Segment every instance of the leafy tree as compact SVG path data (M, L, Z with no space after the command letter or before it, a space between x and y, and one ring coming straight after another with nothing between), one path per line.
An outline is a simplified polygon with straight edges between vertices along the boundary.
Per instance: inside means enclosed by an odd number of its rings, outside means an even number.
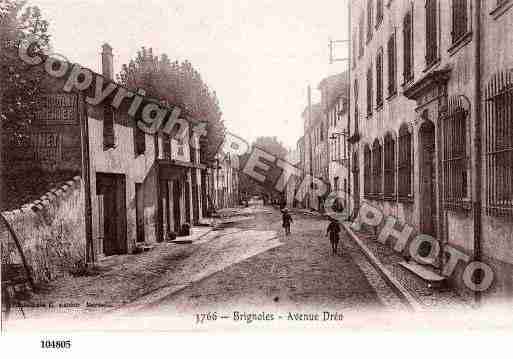
M146 95L160 100L163 104L180 106L183 116L207 122L207 137L202 141L201 154L202 161L212 161L223 139L225 129L221 118L222 114L216 92L211 90L203 81L199 73L189 61L180 62L176 61L172 62L166 54L158 56L154 54L152 48L142 47L135 58L128 63L123 65L121 71L118 75L118 81L132 89L142 88L146 89Z
M40 85L44 75L44 70L39 67L32 67L24 63L18 56L18 49L20 42L28 36L36 36L40 43L29 50L39 52L49 49L50 36L48 32L48 22L43 19L40 9L35 6L26 6L26 1L16 0L0 0L0 121L4 130L12 130L8 132L20 136L30 123L31 116L35 111L38 104L37 99L42 89Z
M277 199L281 198L283 194L277 192L274 186L281 174L281 170L274 165L271 165L271 170L266 175L266 179L265 183L260 183L241 171L239 178L239 192L247 196L258 195L262 196L266 202L272 199ZM269 153L280 159L285 159L287 155L287 150L283 144L274 136L261 136L256 139L252 145L252 149L256 147ZM243 168L251 153L247 153L242 156L240 162Z

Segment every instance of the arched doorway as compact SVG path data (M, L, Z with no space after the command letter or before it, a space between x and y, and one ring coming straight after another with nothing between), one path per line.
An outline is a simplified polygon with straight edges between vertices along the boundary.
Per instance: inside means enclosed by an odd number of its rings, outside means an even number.
M360 206L360 195L359 172L359 162L358 151L355 151L353 155L353 162L352 166L353 178L353 200L354 204L353 209L353 219L354 217L355 219L359 212Z
M437 206L436 199L436 178L435 135L435 127L431 121L425 121L421 126L419 130L419 156L420 174L419 178L420 182L420 229L422 233L436 237Z

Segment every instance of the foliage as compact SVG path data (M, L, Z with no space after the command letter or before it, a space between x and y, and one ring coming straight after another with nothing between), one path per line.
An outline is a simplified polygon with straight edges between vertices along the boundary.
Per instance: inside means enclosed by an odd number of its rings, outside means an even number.
M254 195L259 195L263 197L265 202L270 199L279 197L280 194L275 191L274 185L281 174L281 171L275 166L271 166L272 170L269 171L266 176L266 183L262 184L254 180L254 179L242 172L239 177L239 192L247 198ZM252 148L256 147L269 153L278 158L284 159L287 155L287 150L281 142L274 135L273 137L267 136L263 136L257 138L252 145ZM241 156L241 163L243 167L250 155L250 153Z
M39 44L29 50L39 52L49 49L50 38L48 31L49 24L43 18L38 6L26 6L26 1L16 0L0 0L0 119L4 129L11 129L18 133L29 125L31 117L37 106L37 99L41 89L40 85L45 71L39 67L31 67L18 58L18 47L21 41L28 36L36 36L39 40Z
M181 108L183 116L207 122L207 135L202 144L201 153L202 161L212 161L224 135L224 126L221 118L222 114L216 92L211 90L203 81L199 73L189 61L180 62L176 61L172 62L166 54L156 56L151 48L142 47L135 58L123 66L118 78L119 82L134 90L138 88L145 88L147 96L158 99L165 105L175 105Z

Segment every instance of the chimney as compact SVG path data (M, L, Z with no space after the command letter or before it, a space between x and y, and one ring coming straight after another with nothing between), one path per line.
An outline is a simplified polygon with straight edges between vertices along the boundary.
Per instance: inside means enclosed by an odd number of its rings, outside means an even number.
M102 51L101 55L102 63L102 73L104 77L108 79L113 80L114 73L113 64L113 59L112 48L109 44L105 43L102 46Z

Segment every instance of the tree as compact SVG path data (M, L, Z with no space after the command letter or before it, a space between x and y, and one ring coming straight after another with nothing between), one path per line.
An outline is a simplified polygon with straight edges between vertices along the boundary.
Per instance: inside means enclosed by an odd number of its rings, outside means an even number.
M30 124L30 120L38 105L37 101L42 89L41 85L45 70L39 67L32 67L24 63L18 56L18 48L21 42L28 36L36 36L39 40L38 45L30 49L32 51L41 52L49 48L50 36L48 32L48 22L43 19L40 9L35 6L26 6L26 1L16 0L0 0L0 119L3 130L7 131L12 136L21 136L23 132Z
M247 196L257 195L262 196L265 202L266 202L272 199L281 199L283 194L277 192L274 186L281 174L281 170L277 167L270 164L272 169L266 174L266 180L264 184L257 181L243 172L242 171L239 177L239 191ZM260 136L252 143L252 150L256 147L267 152L280 159L285 159L287 154L287 150L283 144L274 136ZM248 153L241 156L240 162L243 168L251 153Z
M119 82L134 90L138 88L145 88L147 96L159 99L164 105L175 105L181 108L183 118L190 118L207 122L207 133L206 138L202 140L201 153L201 159L205 162L213 161L218 148L223 140L225 128L221 118L222 114L216 92L211 90L203 81L199 73L188 60L181 62L176 61L172 62L166 54L156 56L151 48L142 47L135 58L128 63L123 65L118 77Z

